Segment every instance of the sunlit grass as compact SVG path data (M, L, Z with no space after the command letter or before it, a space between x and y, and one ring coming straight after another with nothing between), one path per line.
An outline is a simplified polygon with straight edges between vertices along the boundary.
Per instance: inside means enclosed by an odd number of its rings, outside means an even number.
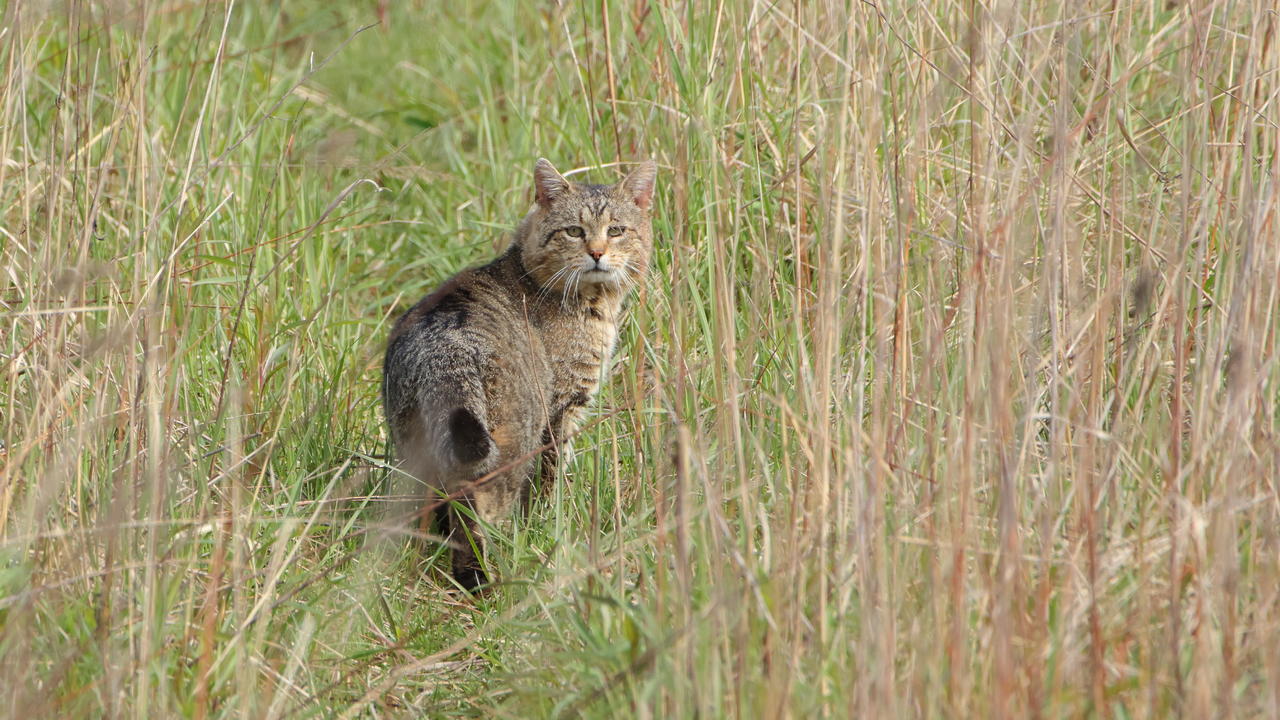
M1277 426L1280 126L1276 13L1261 4L767 3L742 0L718 4L283 4L9 4L0 31L0 443L0 708L20 717L578 716L698 717L1258 717L1280 713L1280 437ZM631 304L615 369L564 477L497 538L492 556L503 584L479 598L455 592L434 547L388 519L386 439L377 396L382 348L395 315L455 271L493 256L528 205L531 167L538 156L607 182L622 163L653 156L660 165L655 268Z

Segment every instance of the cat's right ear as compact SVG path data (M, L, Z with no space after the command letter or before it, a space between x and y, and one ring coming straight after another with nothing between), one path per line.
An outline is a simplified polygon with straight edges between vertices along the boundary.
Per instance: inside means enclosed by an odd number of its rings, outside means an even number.
M534 171L534 180L535 198L538 204L545 209L550 207L554 202L568 192L570 188L569 182L544 158L539 158L535 164Z
M657 166L654 160L650 159L643 162L620 183L621 187L627 192L631 200L641 209L648 210L652 201L657 170Z

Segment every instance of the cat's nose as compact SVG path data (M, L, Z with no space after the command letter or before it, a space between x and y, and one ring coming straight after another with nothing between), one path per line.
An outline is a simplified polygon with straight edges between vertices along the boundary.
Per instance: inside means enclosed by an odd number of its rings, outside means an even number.
M604 254L604 250L588 250L588 255L598 262Z

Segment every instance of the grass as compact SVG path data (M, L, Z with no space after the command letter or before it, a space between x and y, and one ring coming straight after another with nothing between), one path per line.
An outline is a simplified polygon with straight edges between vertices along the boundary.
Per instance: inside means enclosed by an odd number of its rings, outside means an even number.
M1276 9L1260 2L792 3L734 0L712 3L43 3L13 1L0 25L0 468L0 703L7 717L1081 717L1256 717L1280 714L1280 431L1278 410L1280 86ZM655 268L630 309L615 367L565 479L497 539L493 559L506 583L479 599L454 593L433 548L423 551L383 517L386 440L377 397L381 352L394 315L456 270L494 255L529 202L530 167L538 156L608 181L619 163L654 156L661 166Z

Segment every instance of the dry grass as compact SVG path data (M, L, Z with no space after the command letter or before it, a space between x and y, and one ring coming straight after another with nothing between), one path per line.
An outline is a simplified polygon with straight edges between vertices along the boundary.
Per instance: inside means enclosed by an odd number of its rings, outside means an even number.
M14 0L0 25L0 442L0 702L11 717L587 716L690 717L1251 717L1280 715L1280 451L1279 8L1269 2L797 2L484 4L355 4L42 3ZM393 314L457 268L488 257L526 205L534 157L608 176L615 162L652 154L662 166L657 268L632 308L617 368L566 481L503 536L495 558L507 583L482 599L457 596L438 566L381 517L385 440L376 397L380 352Z

